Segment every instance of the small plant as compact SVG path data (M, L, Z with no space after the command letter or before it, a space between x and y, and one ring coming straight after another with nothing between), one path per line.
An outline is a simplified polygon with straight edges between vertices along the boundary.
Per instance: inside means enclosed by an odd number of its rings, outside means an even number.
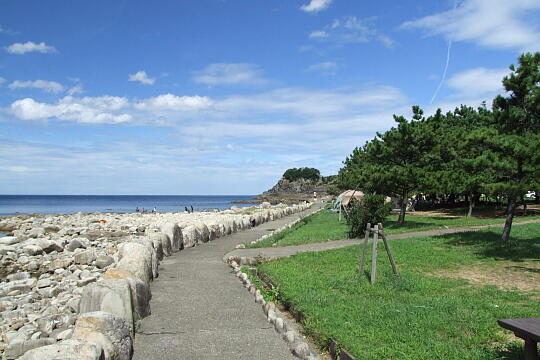
M346 214L346 219L349 226L348 236L351 238L360 237L364 235L366 227L368 223L373 224L384 223L392 210L392 203L385 203L385 196L374 194L367 194L360 200L352 199L350 209Z

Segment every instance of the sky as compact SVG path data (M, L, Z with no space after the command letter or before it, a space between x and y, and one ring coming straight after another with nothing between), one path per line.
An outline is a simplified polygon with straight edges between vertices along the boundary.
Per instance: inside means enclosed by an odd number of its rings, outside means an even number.
M286 169L294 167L316 167L325 175L335 175L353 149L393 126L393 113L410 117L412 105L420 105L428 116L438 108L448 111L462 104L477 106L503 92L501 81L522 52L540 51L540 0L186 0L130 1L34 0L0 0L0 194L259 194L275 184Z

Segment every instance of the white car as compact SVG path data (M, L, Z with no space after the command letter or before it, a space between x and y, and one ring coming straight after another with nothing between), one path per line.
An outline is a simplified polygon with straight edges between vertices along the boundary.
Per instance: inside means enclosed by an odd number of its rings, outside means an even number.
M523 196L528 199L532 199L535 198L536 194L534 191L529 191Z

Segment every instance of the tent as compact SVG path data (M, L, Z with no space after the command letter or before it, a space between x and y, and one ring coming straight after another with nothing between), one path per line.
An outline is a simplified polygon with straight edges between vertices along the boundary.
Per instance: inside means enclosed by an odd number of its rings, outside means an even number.
M337 211L338 210L342 207L347 207L350 203L353 198L354 198L360 201L364 196L364 192L357 190L347 190L340 194L336 199L334 203L333 209Z

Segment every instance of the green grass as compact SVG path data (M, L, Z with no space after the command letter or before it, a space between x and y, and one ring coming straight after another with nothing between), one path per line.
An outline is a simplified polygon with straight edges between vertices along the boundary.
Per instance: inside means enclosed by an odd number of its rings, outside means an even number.
M285 246L344 239L348 237L347 233L348 229L346 221L342 218L341 222L338 221L338 214L326 209L316 214L308 217L292 228L274 235L256 244L245 244L249 248L255 248L275 246ZM487 218L465 217L456 218L440 217L432 217L413 215L407 214L405 224L398 226L397 223L398 215L391 215L385 227L385 234L397 234L402 233L469 226L486 225L503 223L506 220L502 218ZM540 219L540 216L514 217L515 222L534 219Z
M366 273L358 274L359 246L355 246L317 253L304 253L259 265L259 271L268 274L280 287L277 297L305 315L304 328L322 347L326 346L331 337L359 359L445 359L466 360L522 359L522 342L510 342L502 334L496 319L515 317L539 317L540 313L537 302L530 295L515 291L504 291L492 286L474 286L463 280L435 277L431 273L482 263L486 266L497 266L501 260L537 261L540 255L540 223L513 228L511 245L498 245L499 231L492 230L435 237L415 238L391 241L391 245L401 276L393 276L382 245L379 250L379 279L374 286L370 285Z
M316 214L306 217L294 226L276 234L256 244L245 244L249 248L268 247L275 243L279 246L297 245L315 242L321 242L331 240L337 240L347 238L347 226L344 221L339 222L336 214L328 210L324 210Z

